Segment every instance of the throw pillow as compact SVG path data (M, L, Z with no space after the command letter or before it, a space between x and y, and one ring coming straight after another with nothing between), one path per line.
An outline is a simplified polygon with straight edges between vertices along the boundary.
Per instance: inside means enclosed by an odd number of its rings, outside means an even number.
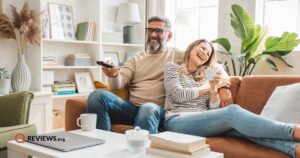
M263 116L274 120L283 122L288 123L300 124L300 96L299 98L300 90L300 83L295 83L297 84L293 84L285 86L278 86L274 91L262 111L261 116Z
M102 82L98 81L94 81L94 84L96 88L97 89L101 88L112 92L113 93L117 95L123 99L126 99L126 101L129 97L129 93L127 88L120 89L116 90L111 89L108 85Z

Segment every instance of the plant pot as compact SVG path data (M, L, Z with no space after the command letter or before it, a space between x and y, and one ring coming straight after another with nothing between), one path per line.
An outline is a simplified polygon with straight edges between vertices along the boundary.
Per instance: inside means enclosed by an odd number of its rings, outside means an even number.
M11 79L0 79L0 95L8 94L10 89L11 83Z
M12 78L11 76L12 81L11 82L12 88L14 92L23 91L29 90L31 83L31 76L30 71L23 55L19 53L18 54L18 61L16 66L12 73Z

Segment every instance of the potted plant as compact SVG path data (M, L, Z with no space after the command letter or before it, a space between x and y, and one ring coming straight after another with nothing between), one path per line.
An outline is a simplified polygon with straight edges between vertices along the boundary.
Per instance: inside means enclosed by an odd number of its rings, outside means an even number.
M30 71L25 60L24 56L26 51L27 43L30 43L36 46L40 45L41 36L40 25L40 13L34 11L30 9L27 1L23 6L19 13L17 10L17 8L11 5L12 20L6 15L4 13L0 13L0 39L13 39L16 43L17 52L18 56L18 61L16 66L12 73L12 87L13 91L17 91L28 90L30 86L31 82L31 78Z
M5 68L0 68L0 95L7 94L9 93L11 83L10 76Z
M263 61L267 63L274 71L278 71L277 65L273 60L275 57L284 63L289 67L294 67L286 61L285 56L286 55L292 52L294 48L298 45L300 41L297 37L296 33L285 32L279 37L274 36L266 37L267 27L254 24L251 16L240 5L235 4L231 6L232 10L230 14L231 20L231 25L234 30L235 35L241 40L240 54L235 54L231 52L231 45L228 39L223 37L212 41L222 46L220 50L218 47L217 51L229 57L233 71L233 75L237 75L241 76L250 75L258 62ZM229 67L226 60L223 64L224 64L226 69L229 70ZM231 73L228 70L229 75Z

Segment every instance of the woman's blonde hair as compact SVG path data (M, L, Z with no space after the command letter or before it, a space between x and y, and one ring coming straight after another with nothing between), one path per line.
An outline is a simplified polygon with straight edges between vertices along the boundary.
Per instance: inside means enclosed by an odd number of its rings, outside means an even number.
M191 51L197 46L201 43L204 42L209 43L209 46L210 44L212 50L209 55L210 55L209 58L204 64L200 65L194 74L193 77L196 81L200 82L204 82L205 80L205 76L204 71L205 69L214 67L217 62L215 49L212 43L205 39L198 39L189 45L186 50L185 53L183 60L180 62L180 66L178 70L180 76L188 74L187 66L190 58Z

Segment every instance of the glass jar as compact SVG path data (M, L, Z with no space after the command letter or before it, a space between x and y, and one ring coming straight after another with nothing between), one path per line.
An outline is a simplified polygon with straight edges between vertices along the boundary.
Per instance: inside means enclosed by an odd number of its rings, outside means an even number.
M149 131L141 129L138 125L137 127L133 128L135 129L128 130L125 132L127 141L127 144L129 148L129 151L133 152L144 151L145 151L147 144L148 146L149 141L148 137L149 133Z

